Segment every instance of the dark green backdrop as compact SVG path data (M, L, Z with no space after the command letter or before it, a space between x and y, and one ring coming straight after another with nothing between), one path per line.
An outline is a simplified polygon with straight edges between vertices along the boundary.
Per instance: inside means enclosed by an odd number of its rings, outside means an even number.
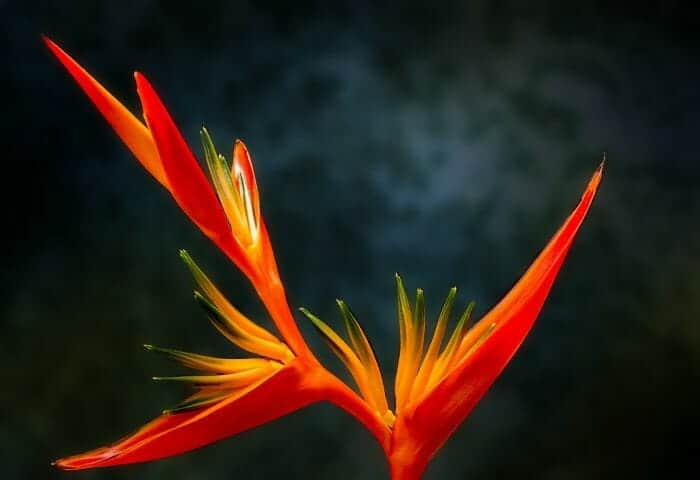
M427 479L496 478L658 478L696 464L700 367L699 93L697 13L670 2L614 8L597 2L565 6L555 2L416 2L385 9L358 2L332 7L323 2L237 4L218 1L23 2L0 0L3 43L2 187L4 244L0 349L0 477L12 479L386 479L383 456L370 435L343 412L322 404L197 452L155 463L87 473L59 473L48 466L52 459L117 439L181 397L177 387L151 384L150 376L177 372L176 366L142 350L143 342L220 354L232 353L191 300L191 280L176 255L185 246L245 312L264 319L253 293L237 271L191 226L166 194L142 170L39 41L39 33L51 35L131 107L138 106L131 74L137 68L149 76L198 151L197 128L206 123L221 148L241 136L254 154L264 209L292 306L305 305L335 322L334 299L341 295L354 308L374 340L385 372L393 372L397 340L392 273L400 272L409 286L425 288L432 318L449 286L458 285L460 302L475 298L480 315L511 286L572 208L605 149L609 159L603 185L536 326L508 369L431 465ZM316 351L341 371L306 323L301 325Z

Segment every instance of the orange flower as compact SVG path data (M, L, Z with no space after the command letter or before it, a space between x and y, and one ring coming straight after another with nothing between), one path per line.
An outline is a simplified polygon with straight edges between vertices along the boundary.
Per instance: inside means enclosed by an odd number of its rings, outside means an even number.
M218 358L147 345L146 349L164 354L201 373L195 375L153 378L157 380L187 383L195 393L130 436L110 446L58 460L56 464L63 469L84 469L147 461L178 454L253 428L317 401L330 401L349 412L375 435L387 456L393 480L419 479L427 463L487 391L523 341L543 305L559 269L590 206L601 178L603 164L596 170L575 210L508 294L476 324L468 326L473 304L469 305L445 343L447 327L457 289L451 289L440 312L430 342L426 342L424 291L418 290L412 306L400 277L396 276L400 345L394 388L396 407L390 408L381 371L371 345L354 314L342 300L337 300L350 343L306 309L301 309L350 371L359 393L353 391L318 362L301 335L290 311L263 218L251 158L244 143L235 141L230 162L218 152L206 128L200 132L211 183L207 178L154 89L142 74L134 74L146 124L141 122L57 45L45 37L46 44L147 171L168 190L185 214L214 242L249 279L278 330L280 338L241 314L224 296L184 250L180 253L199 287L194 296L216 328L234 344L253 355L249 358Z

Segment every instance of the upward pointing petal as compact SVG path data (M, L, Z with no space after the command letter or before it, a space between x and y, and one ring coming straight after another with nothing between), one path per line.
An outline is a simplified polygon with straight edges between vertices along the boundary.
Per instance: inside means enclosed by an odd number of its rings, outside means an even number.
M276 343L281 343L278 338L273 335L265 329L243 316L226 298L195 262L186 250L180 250L180 257L189 269L202 292L224 315L230 319L234 318L238 320L239 327L251 336L255 337Z
M147 124L152 134L165 171L170 182L172 195L182 209L202 231L208 237L227 254L246 275L251 276L252 267L233 236L222 208L210 184L167 110L150 83L142 74L136 72L135 77Z
M51 51L67 70L121 139L140 162L166 189L170 190L170 186L151 134L144 124L140 121L72 58L49 38L43 37L45 43Z
M260 219L260 205L258 189L250 154L242 140L237 139L234 144L233 153L232 176L241 180L239 188L244 194L242 195L246 209L246 214L254 240L258 236Z
M413 439L413 445L403 450L399 456L411 456L414 463L426 462L465 418L485 393L512 357L528 333L543 305L576 234L588 211L601 179L602 163L592 177L578 205L527 271L504 298L472 328L461 342L465 350L459 354L466 355L449 374L428 393L402 421L397 421L395 433L403 430L402 434Z

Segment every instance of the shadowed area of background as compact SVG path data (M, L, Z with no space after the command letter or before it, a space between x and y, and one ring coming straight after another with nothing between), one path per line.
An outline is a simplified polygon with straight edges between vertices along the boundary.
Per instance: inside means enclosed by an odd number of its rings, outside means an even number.
M240 136L253 152L264 210L292 306L305 305L339 326L333 299L341 296L353 307L374 342L387 377L394 372L397 338L392 274L399 271L410 288L424 287L432 319L449 287L456 284L461 305L474 298L480 316L505 293L570 211L605 149L609 159L603 185L539 320L514 361L428 469L426 478L657 478L692 465L697 444L700 367L700 215L698 121L700 112L697 15L671 2L603 9L598 1L570 8L555 2L450 2L426 7L415 1L390 10L356 3L329 8L324 1L283 6L267 2L240 5L212 0L194 5L148 0L104 3L90 1L41 3L0 1L5 58L2 75L4 250L0 279L3 294L0 345L0 459L3 478L145 479L388 478L382 454L370 435L343 412L322 404L204 449L155 463L77 474L60 473L49 467L51 459L111 442L183 397L178 387L151 384L150 376L180 371L175 365L140 349L146 343L217 354L237 354L214 331L191 299L192 283L176 252L186 247L243 311L266 322L256 297L232 265L192 227L163 190L137 164L38 39L41 32L50 35L130 107L138 108L131 72L138 68L152 80L198 154L197 129L205 123L223 152ZM316 352L337 372L343 371L299 315L300 326Z

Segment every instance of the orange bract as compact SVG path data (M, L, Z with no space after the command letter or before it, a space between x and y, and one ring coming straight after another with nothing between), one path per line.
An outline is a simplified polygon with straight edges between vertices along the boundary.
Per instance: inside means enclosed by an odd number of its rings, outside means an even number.
M46 44L145 168L169 191L182 210L235 264L251 282L279 332L279 337L256 324L232 305L185 251L180 253L199 287L194 296L219 332L253 357L243 358L219 358L147 345L146 349L164 354L199 372L195 375L153 378L189 384L194 393L132 435L112 445L56 461L62 469L83 469L147 461L181 453L252 428L315 402L327 400L348 411L377 438L389 461L392 479L418 479L432 456L465 418L502 371L528 333L539 312L594 197L602 175L602 166L594 173L577 207L511 291L475 325L468 328L473 304L469 304L450 334L447 328L457 289L450 289L428 342L424 293L419 288L412 303L400 277L396 276L400 346L394 386L396 408L390 408L381 371L372 346L354 314L342 300L337 301L348 337L347 342L323 321L305 309L301 309L349 370L359 391L359 396L318 362L302 337L289 308L260 207L258 189L249 152L239 139L234 143L230 162L217 151L207 129L200 131L209 180L150 83L141 73L134 75L146 122L145 126L66 53L48 38Z

